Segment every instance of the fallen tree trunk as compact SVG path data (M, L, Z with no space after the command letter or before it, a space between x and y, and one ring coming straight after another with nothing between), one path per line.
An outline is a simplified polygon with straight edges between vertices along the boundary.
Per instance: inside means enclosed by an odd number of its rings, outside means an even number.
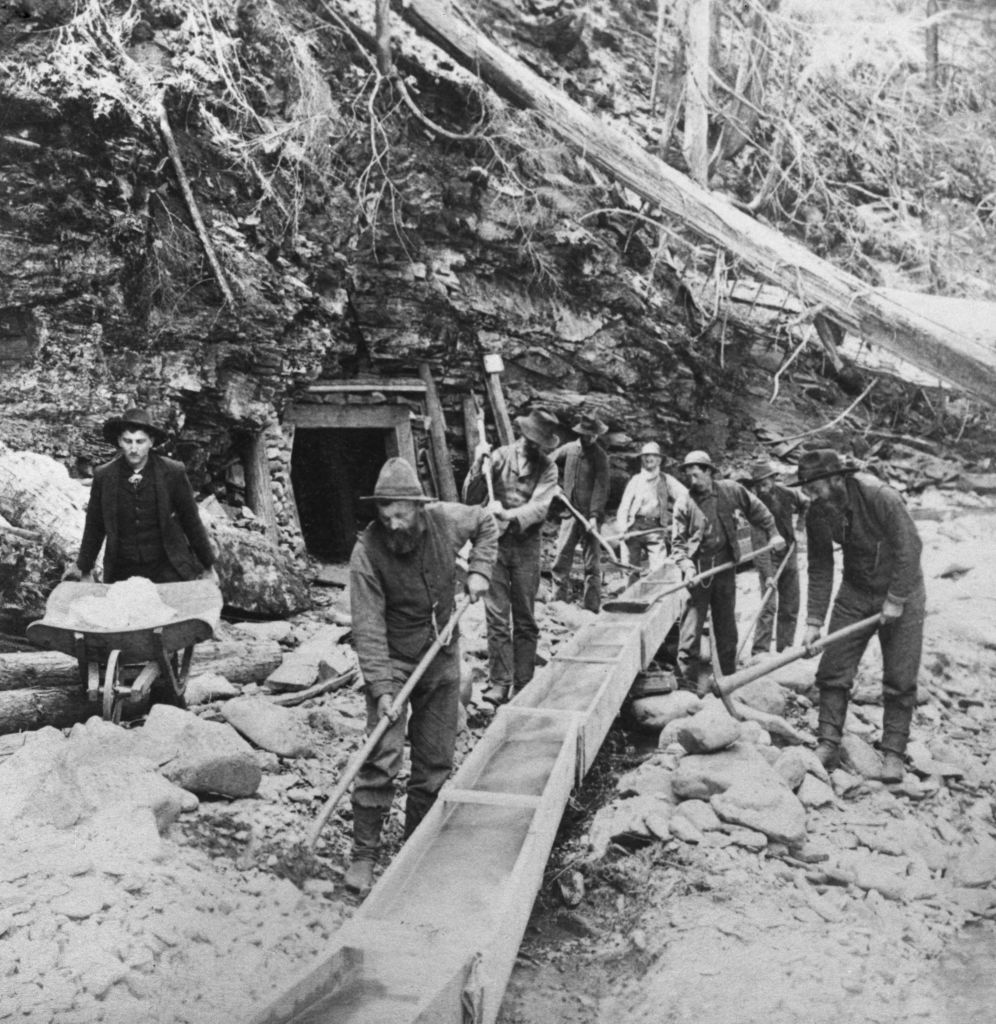
M996 404L996 349L953 330L816 256L802 245L765 226L652 155L622 131L592 115L477 30L467 14L447 0L407 0L396 5L403 19L508 100L536 112L551 133L582 153L585 159L701 236L744 259L759 277L779 284L798 295L807 306L840 324L843 328L991 404Z
M262 683L282 661L283 650L276 640L207 641L196 646L191 667L192 673L199 674L210 672L220 674L234 684ZM0 694L20 690L38 691L71 687L74 683L82 689L76 658L56 652L42 651L0 654Z

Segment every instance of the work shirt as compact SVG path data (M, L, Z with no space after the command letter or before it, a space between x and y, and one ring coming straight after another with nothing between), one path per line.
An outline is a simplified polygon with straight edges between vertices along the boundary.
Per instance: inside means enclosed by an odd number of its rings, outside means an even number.
M522 439L518 439L515 443L497 448L490 455L492 480L495 497L508 513L508 530L502 537L502 544L538 534L558 490L558 474L556 465L546 455L540 454L533 460L526 459ZM477 465L468 476L464 486L464 499L469 505L487 501L487 493L481 465Z
M779 533L789 545L795 541L795 528L794 517L797 513L800 517L805 516L810 504L808 497L798 488L792 488L775 483L767 494L757 494L758 498L772 513Z
M739 512L751 525L763 532L766 542L770 542L777 534L774 518L764 504L740 484L729 480L713 481L704 493L689 492L675 505L673 539L675 552L680 560L703 560L729 550L733 560L739 560L741 554L737 538L737 521L735 513Z
M555 464L564 464L564 470L562 488L569 501L582 513L589 518L594 517L599 521L603 518L609 490L609 463L607 453L597 442L586 447L578 440L562 445L549 456ZM570 516L569 512L565 509L563 516Z
M814 502L807 515L808 570L809 576L807 624L823 625L833 589L834 568L833 544L840 544L843 554L843 580L858 589L901 605L924 584L920 560L922 544L914 522L899 493L871 474L857 473L845 477L846 505L840 510L826 501Z
M686 487L674 477L659 471L651 475L642 470L628 481L617 511L617 526L620 534L628 531L637 518L649 518L665 527L671 526L672 512L677 502L688 493Z
M386 531L378 519L369 524L357 539L350 561L350 595L353 641L366 688L373 699L397 692L392 673L391 658L414 663L427 651L454 611L457 555L468 540L472 543L467 569L490 579L497 552L498 530L494 517L481 508L439 501L421 508L417 521L418 539L413 551L402 554L393 553L386 544Z

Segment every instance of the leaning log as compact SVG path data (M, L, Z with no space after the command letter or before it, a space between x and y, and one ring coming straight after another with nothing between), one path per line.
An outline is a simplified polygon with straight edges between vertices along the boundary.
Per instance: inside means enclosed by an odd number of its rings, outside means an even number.
M534 111L552 134L582 153L585 159L702 237L740 257L763 279L779 284L798 295L807 306L840 324L843 328L991 404L996 404L996 350L915 309L813 254L802 245L750 217L720 196L714 195L651 154L626 134L590 113L516 59L507 50L481 34L467 13L448 0L408 0L397 4L401 16L427 38L513 103Z

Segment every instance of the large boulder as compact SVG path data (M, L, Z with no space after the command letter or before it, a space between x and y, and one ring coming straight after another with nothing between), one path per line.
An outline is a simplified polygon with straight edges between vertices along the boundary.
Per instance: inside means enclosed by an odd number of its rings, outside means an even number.
M751 778L766 786L780 786L787 790L784 780L769 764L755 746L738 742L728 749L709 755L690 754L682 758L671 777L671 789L678 800L693 799L708 800L712 795L724 792L740 779Z
M711 797L710 802L717 815L724 821L763 833L770 839L793 846L802 842L806 834L806 814L803 805L781 780L774 784L754 776L749 776L740 779L723 792Z
M724 711L705 710L688 718L682 719L677 730L677 740L689 753L696 754L714 753L732 746L740 737L740 723Z
M312 733L304 718L293 710L276 705L262 697L244 696L228 702L222 707L222 717L254 744L279 756L289 758L314 756Z
M671 693L638 698L630 706L630 712L638 725L650 731L658 731L664 728L668 723L693 714L701 708L701 700L694 694L689 691L679 690Z

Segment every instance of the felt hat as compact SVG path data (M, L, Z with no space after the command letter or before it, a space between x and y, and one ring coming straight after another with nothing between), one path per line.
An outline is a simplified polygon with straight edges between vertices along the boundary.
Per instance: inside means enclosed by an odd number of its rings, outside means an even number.
M662 457L662 450L660 446L657 442L646 442L641 448L639 452L640 456L651 455Z
M121 433L126 430L140 430L146 432L152 440L154 445L159 444L166 440L168 436L166 431L154 423L148 410L136 407L127 409L121 416L112 417L105 421L102 431L104 439L113 445L117 445Z
M836 475L856 472L857 467L850 463L843 460L837 452L831 449L816 449L809 451L803 452L799 460L796 479L791 482L791 486L801 486L817 480Z
M702 450L693 450L687 454L682 464L683 469L692 466L701 466L714 471L715 467L708 453Z
M381 469L372 495L361 497L361 501L387 502L405 500L423 503L436 500L425 495L415 470L408 461L400 457L392 457L385 462Z
M759 459L751 463L748 469L749 479L750 483L756 483L777 475L778 470L774 464L767 460Z
M608 426L593 416L585 415L581 415L578 420L571 428L574 434L585 435L591 437L599 437L608 432Z
M516 417L516 424L521 434L529 440L544 449L551 450L557 446L559 442L555 429L559 424L557 418L544 409L538 408L533 410L526 416Z

